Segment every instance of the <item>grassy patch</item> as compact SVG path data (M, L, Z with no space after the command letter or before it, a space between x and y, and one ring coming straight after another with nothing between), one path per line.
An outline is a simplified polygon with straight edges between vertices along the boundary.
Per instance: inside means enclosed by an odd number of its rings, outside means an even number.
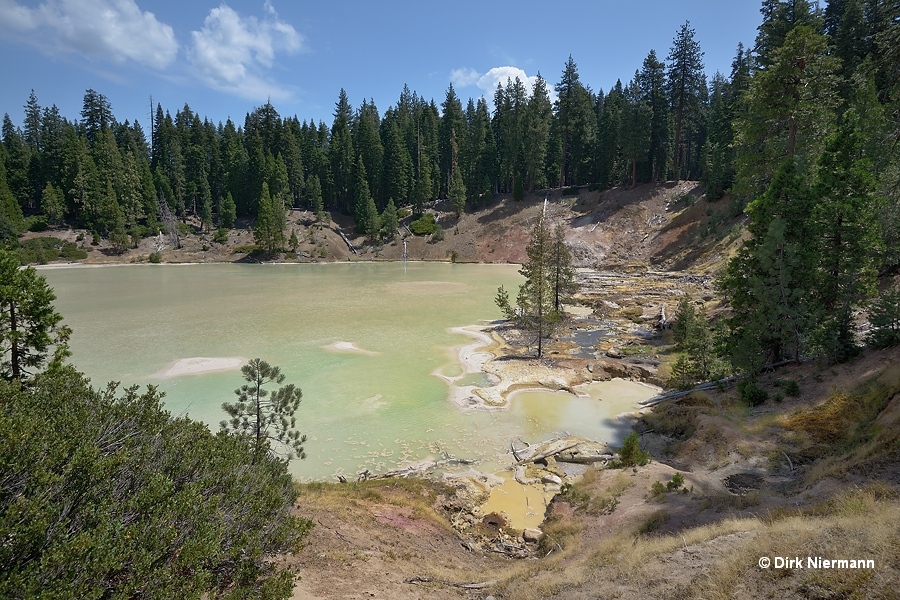
M831 393L825 402L817 406L797 411L781 419L780 423L789 433L786 437L794 453L808 459L829 458L816 466L812 474L814 481L837 468L843 470L855 465L900 452L900 434L897 427L887 427L875 421L879 414L900 391L900 365L891 367L865 382L854 391L836 390ZM851 460L836 461L835 457L851 454Z
M659 404L649 413L641 418L648 427L659 433L676 437L680 439L687 439L694 435L699 415L714 413L714 405L705 393L696 391L683 398L678 402L667 402Z
M262 249L258 246L254 244L237 246L232 250L232 254L258 254L262 252Z
M21 264L46 264L51 261L60 260L74 261L86 258L88 254L83 250L79 249L75 243L67 242L51 236L43 236L20 241L17 250Z
M653 513L641 523L637 530L638 535L645 535L656 531L668 521L669 517L669 513L665 510L660 510Z
M618 497L627 489L633 485L633 480L623 473L618 473L613 481L604 489L599 489L598 481L599 475L597 470L589 470L582 476L581 480L573 484L563 484L560 496L578 509L592 516L596 516L612 513L618 505Z
M627 307L619 310L617 315L625 319L631 320L632 322L639 323L643 322L642 315L643 317L643 309L640 307Z

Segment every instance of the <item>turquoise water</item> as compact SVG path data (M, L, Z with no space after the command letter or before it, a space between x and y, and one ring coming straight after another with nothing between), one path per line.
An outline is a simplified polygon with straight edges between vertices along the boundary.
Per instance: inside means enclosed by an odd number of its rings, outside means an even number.
M596 436L620 436L597 402L560 397L558 401L516 401L509 412L462 412L447 400L448 385L433 374L459 375L455 349L473 340L448 329L501 318L493 299L499 284L513 290L521 280L516 266L431 263L356 263L288 265L148 265L41 270L57 294L56 307L73 329L72 362L99 386L108 381L158 385L164 393L167 410L207 422L214 430L225 416L221 406L243 382L239 370L164 378L158 375L177 360L192 357L258 357L280 367L287 380L303 389L304 397L297 415L300 430L308 435L306 460L292 462L291 469L299 479L333 479L338 473L353 477L363 469L379 472L447 452L460 457L485 459L487 466L508 464L502 456L512 439L521 435L532 441L559 432L574 422ZM349 342L366 353L329 349L337 342ZM484 378L469 376L465 383L480 385Z

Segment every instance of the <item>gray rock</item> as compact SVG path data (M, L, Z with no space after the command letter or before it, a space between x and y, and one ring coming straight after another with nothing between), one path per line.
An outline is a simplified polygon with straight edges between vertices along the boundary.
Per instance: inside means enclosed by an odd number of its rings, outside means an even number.
M543 535L542 530L533 528L528 528L523 531L523 538L525 542L530 543L537 543Z

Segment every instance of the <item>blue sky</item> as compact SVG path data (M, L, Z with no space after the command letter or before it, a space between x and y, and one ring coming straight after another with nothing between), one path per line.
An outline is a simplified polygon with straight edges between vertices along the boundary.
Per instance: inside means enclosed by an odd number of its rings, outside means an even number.
M78 120L84 91L90 87L108 96L117 120L139 120L147 129L150 96L173 114L186 103L197 113L218 122L230 117L241 125L246 113L270 99L281 115L331 123L335 100L343 86L355 108L366 98L373 98L381 113L397 101L404 84L440 105L452 80L461 99L486 95L489 100L497 81L511 76L534 77L539 71L551 85L557 82L570 53L576 62L582 82L594 89L609 89L619 77L626 84L651 48L664 60L679 26L689 19L703 51L707 73L728 72L739 41L751 46L760 20L760 0L605 1L511 2L457 0L453 3L403 1L387 2L321 2L274 0L187 1L153 0L0 0L0 109L21 125L24 104L33 88L42 107L56 104L66 118Z

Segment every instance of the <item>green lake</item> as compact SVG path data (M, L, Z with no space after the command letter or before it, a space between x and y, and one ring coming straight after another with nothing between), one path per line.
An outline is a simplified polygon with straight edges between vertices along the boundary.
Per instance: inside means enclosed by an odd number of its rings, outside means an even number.
M177 361L193 357L262 359L280 367L287 380L301 387L304 397L297 414L300 430L308 435L305 461L292 461L291 470L300 480L333 479L339 473L353 478L363 468L379 473L414 461L440 457L442 452L483 461L478 468L489 470L510 464L504 452L517 436L531 443L565 432L618 442L626 431L616 416L634 405L632 399L591 399L562 394L524 392L514 395L509 411L465 412L448 400L448 383L434 374L458 375L457 348L474 340L449 330L454 327L484 323L501 316L493 301L498 285L514 290L521 280L515 265L461 265L442 263L349 263L345 264L264 265L207 264L56 268L40 270L57 293L56 307L74 331L72 362L90 377L96 388L108 381L157 385L164 391L167 410L207 422L214 430L225 416L221 406L243 382L238 369L170 377L160 375ZM484 377L469 374L461 383L478 385Z

